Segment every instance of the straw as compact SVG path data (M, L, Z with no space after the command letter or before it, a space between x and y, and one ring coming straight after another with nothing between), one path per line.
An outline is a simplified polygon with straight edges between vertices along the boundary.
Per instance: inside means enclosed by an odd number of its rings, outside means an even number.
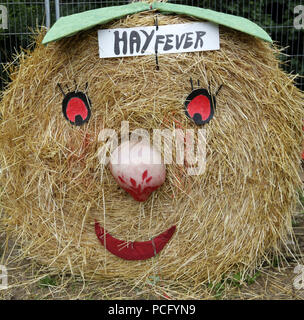
M36 40L34 51L24 51L18 56L19 67L9 66L12 82L8 84L0 103L2 118L0 125L1 206L2 210L1 223L10 237L17 239L23 255L49 267L53 271L84 276L88 279L126 279L138 284L155 275L166 281L177 281L181 287L196 290L204 283L220 280L225 275L237 272L248 274L260 265L273 253L280 254L291 230L291 219L296 200L296 190L300 185L299 170L302 144L303 94L294 85L294 76L285 74L280 68L279 49L253 37L224 27L220 27L221 50L158 56L159 70L156 70L155 55L128 58L100 59L98 53L97 28L45 46L40 43L45 33L42 29ZM122 121L129 121L131 131L137 128L147 129L152 137L153 129L199 129L185 116L184 101L191 91L190 76L196 88L197 81L214 95L222 84L222 88L216 97L217 105L214 118L205 127L207 140L206 171L200 176L188 176L186 167L175 163L167 165L166 182L144 203L138 203L117 185L108 168L99 164L98 151L103 144L97 137L103 128L114 129L119 135ZM125 241L146 241L174 225L178 226L174 236L158 256L144 261L126 261L114 256L99 243L94 231L95 219L114 236ZM80 127L70 125L62 114L62 93L58 87L58 82L66 93L74 90L76 80L78 90L84 92L88 82L87 94L92 103L92 116L88 123ZM154 25L155 15L152 11L133 15L106 25L104 29ZM158 14L158 25L183 23L196 20L191 18Z

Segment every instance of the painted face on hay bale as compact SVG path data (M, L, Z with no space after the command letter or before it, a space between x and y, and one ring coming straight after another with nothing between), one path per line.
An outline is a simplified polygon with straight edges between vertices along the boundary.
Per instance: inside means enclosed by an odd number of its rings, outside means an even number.
M252 268L258 264L262 256L279 247L279 240L286 240L295 201L295 189L300 182L297 171L301 153L302 95L293 85L291 79L281 71L275 58L276 51L267 43L244 33L220 26L220 50L175 54L158 55L158 71L154 55L104 59L99 58L97 33L98 27L44 46L39 41L34 51L27 56L22 54L19 69L12 73L12 82L4 94L1 106L2 116L1 131L2 203L5 209L4 223L19 240L29 256L58 270L89 275L109 277L143 278L156 272L165 278L177 278L181 280L214 278L231 271ZM111 129L117 133L118 145L122 144L121 128L124 121L128 122L130 134L136 129L145 129L153 138L153 129L166 129L194 130L197 140L198 130L203 130L206 141L206 167L201 175L189 175L189 163L177 164L174 147L172 163L154 167L150 164L129 167L102 165L99 155L106 142L100 137L104 129ZM155 12L143 12L109 23L101 28L121 28L154 25ZM195 98L205 100L208 109L201 118L207 120L212 110L213 114L204 126L197 125L192 108L185 109ZM159 173L156 188L138 200L128 189L153 182ZM176 24L197 21L193 18L158 14L158 25ZM110 234L107 251L103 230ZM200 93L186 100L195 89Z

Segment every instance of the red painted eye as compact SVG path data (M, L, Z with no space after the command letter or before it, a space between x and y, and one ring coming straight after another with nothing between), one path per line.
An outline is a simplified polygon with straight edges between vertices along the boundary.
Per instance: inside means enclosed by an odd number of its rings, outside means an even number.
M84 93L80 92L69 92L65 97L63 101L63 108L62 110L65 117L70 123L79 126L83 124L89 120L91 114L90 107L90 101L89 99Z
M202 95L199 95L189 102L187 110L191 118L193 118L195 114L200 114L203 121L208 119L210 115L211 111L211 108L210 101L207 97Z
M77 116L81 117L82 120L87 118L88 114L88 111L86 106L84 102L80 99L76 97L69 100L66 110L66 112L68 119L72 122L76 122L75 120Z
M202 125L209 122L213 118L215 106L215 97L211 97L206 89L196 89L190 93L185 102L185 109L186 115L194 121L198 125Z

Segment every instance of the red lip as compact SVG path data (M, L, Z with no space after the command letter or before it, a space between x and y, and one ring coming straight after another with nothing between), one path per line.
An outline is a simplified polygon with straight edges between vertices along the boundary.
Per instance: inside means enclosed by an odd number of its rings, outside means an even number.
M168 242L171 238L175 231L176 227L177 226L173 226L167 230L156 237L149 241L139 242L138 241L132 242L128 242L121 240L115 238L108 233L101 227L95 219L95 232L101 244L105 246L108 251L120 258L127 260L145 260L150 258L154 256L160 252Z

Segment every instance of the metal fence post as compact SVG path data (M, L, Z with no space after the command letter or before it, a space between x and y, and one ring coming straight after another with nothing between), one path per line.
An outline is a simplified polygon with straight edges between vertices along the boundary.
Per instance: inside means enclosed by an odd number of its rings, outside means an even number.
M47 29L49 29L51 24L50 9L50 2L49 0L45 0L45 9L46 21L46 25Z
M55 5L56 19L57 21L60 17L60 2L59 0L55 0Z

